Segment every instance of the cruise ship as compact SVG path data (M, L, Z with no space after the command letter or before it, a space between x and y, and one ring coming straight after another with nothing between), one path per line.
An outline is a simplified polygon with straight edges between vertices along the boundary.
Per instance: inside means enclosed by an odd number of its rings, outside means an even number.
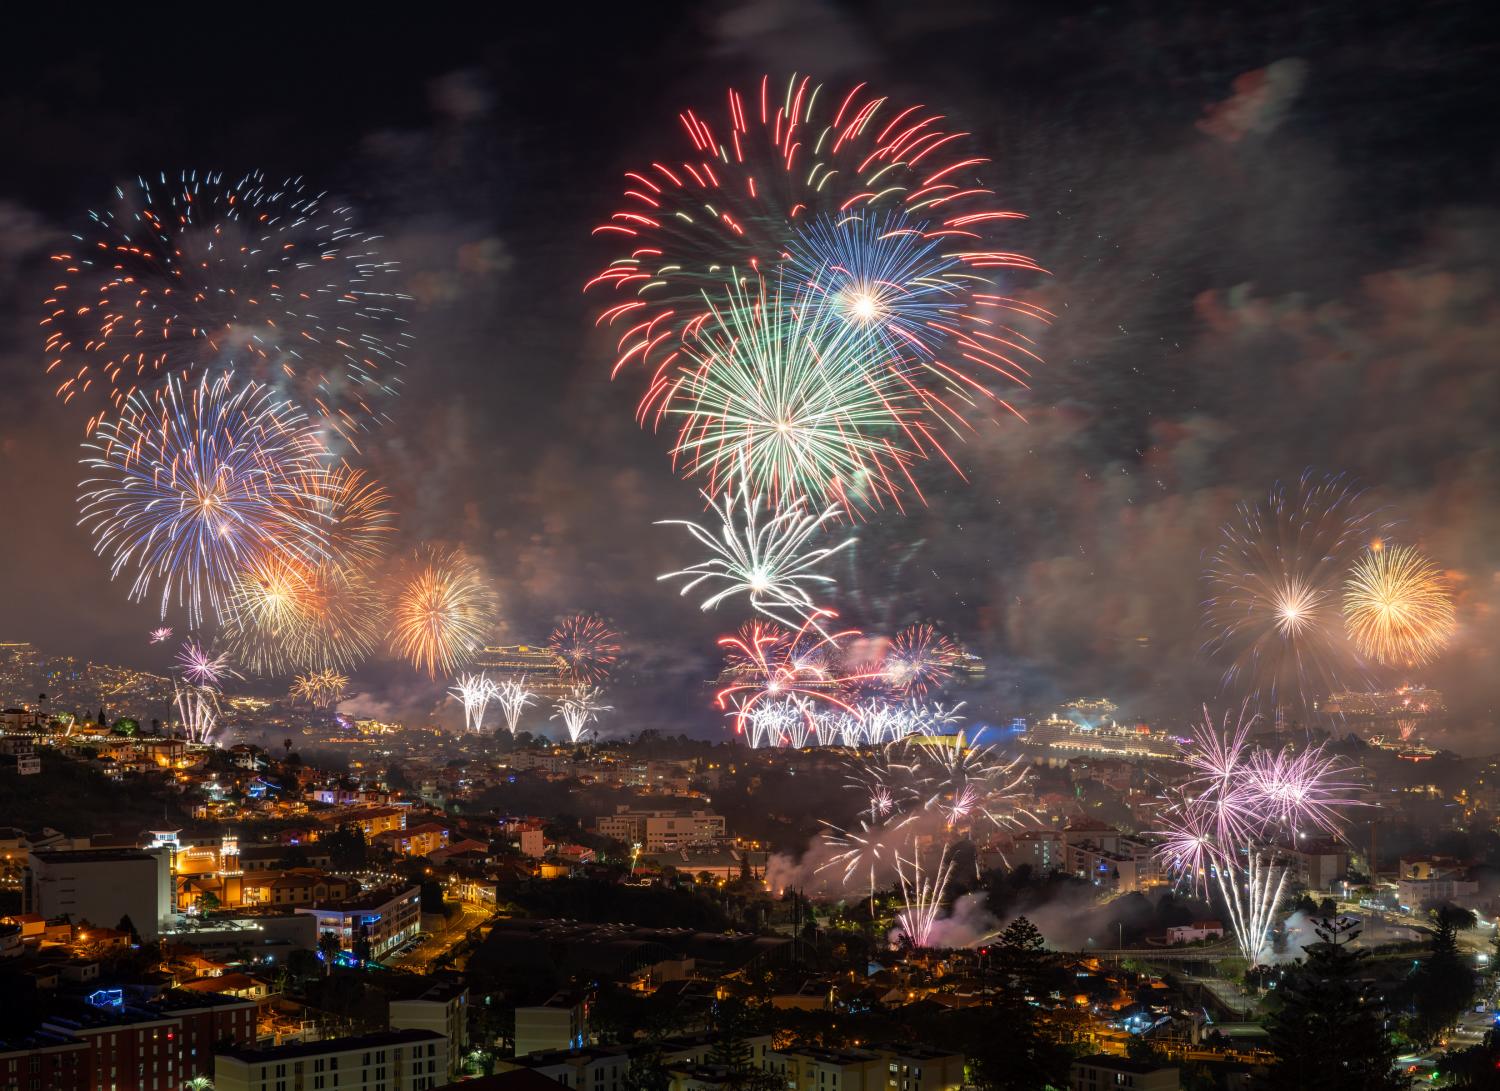
M1133 727L1123 727L1111 721L1092 727L1081 724L1074 720L1054 715L1031 725L1019 739L1022 745L1039 752L1039 756L1061 762L1074 757L1110 757L1130 760L1173 759L1180 757L1183 747L1178 739L1163 732L1154 732L1144 724Z
M566 674L566 662L546 646L519 644L507 646L485 646L475 657L473 668L486 673L497 683L524 677L527 688L542 699L555 700L566 695L571 684Z

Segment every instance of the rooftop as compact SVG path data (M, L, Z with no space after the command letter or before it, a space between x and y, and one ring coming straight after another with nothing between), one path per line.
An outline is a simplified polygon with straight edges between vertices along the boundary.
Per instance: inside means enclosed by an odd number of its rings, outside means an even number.
M435 1031L409 1029L388 1031L342 1038L326 1039L321 1041L290 1044L263 1050L236 1048L216 1050L216 1056L232 1058L247 1063L262 1063L295 1058L391 1047L426 1042L446 1041L445 1036Z

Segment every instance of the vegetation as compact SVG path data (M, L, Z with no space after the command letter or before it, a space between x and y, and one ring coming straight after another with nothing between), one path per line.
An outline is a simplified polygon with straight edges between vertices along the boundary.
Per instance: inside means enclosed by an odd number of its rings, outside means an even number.
M1386 1025L1385 1014L1377 998L1367 994L1358 980L1366 952L1351 947L1360 932L1356 921L1343 917L1322 920L1316 929L1320 942L1306 946L1307 960L1284 978L1279 988L1281 1007L1267 1022L1270 1044L1279 1059L1264 1083L1264 1091L1396 1091L1404 1085L1392 1072L1397 1051Z

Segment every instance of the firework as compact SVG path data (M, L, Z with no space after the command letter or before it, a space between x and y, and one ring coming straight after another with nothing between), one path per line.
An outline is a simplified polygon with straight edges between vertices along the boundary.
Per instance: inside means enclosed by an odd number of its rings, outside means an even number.
M852 631L829 633L820 628L835 619L833 612L823 610L795 631L757 619L747 622L736 634L721 638L729 681L716 695L716 703L734 717L737 734L746 735L747 720L763 702L798 701L808 719L833 709L858 717L858 711L839 694L837 676L830 664L841 639L848 637Z
M303 416L257 383L236 386L228 374L190 387L170 380L154 399L134 395L122 420L101 425L84 449L94 452L83 461L93 475L83 482L81 525L90 528L98 554L111 556L111 575L134 570L131 598L141 600L159 583L162 614L174 600L187 607L192 625L201 625L205 603L221 621L226 616L230 589L242 564L275 556L309 561L324 551L323 521L311 505L309 488L322 474L322 448Z
M896 854L896 868L904 906L896 915L899 932L912 947L920 949L930 946L938 916L943 906L954 863L949 857L948 846L944 844L935 868L925 869L921 862L921 853L914 841L908 854Z
M805 740L807 728L806 723L808 716L806 709L796 700L787 700L760 702L741 721L748 745L753 749L778 746L790 741L796 732Z
M903 362L873 368L859 355L859 339L790 305L779 286L731 287L726 300L712 303L708 322L671 372L654 385L642 413L674 427L673 462L688 476L704 481L704 491L714 496L741 488L768 497L779 508L800 497L816 505L879 507L887 498L899 506L904 494L920 495L911 468L940 450L928 423L922 419L923 404Z
M865 877L873 915L875 890L894 873L897 855L909 832L907 828L915 819L915 815L894 815L880 821L862 819L854 829L846 830L825 823L824 841L834 854L818 867L818 871L838 871L841 885L847 887L856 876Z
M396 267L374 253L374 237L354 230L351 208L325 206L323 195L307 193L298 179L272 185L257 171L229 184L219 173L193 171L116 188L113 207L90 213L90 229L54 258L59 277L45 303L46 366L63 401L87 403L92 433L109 409L126 413L134 396L169 381L230 370L277 388L318 415L320 425L349 437L383 415L382 405L401 383L399 354L408 337L396 309L403 297L386 286Z
M895 691L903 697L923 698L951 680L960 655L957 644L929 624L915 624L900 630L893 639L885 657L885 674Z
M911 375L919 399L931 398L945 416L944 399L999 400L986 381L1020 382L1035 353L1015 324L1048 317L998 283L1039 269L1032 260L998 246L992 236L1018 214L994 208L993 192L974 180L986 160L962 154L966 133L946 131L940 118L919 105L903 109L858 87L842 97L795 77L780 95L763 79L755 95L729 91L726 120L720 124L689 110L680 115L691 144L689 158L627 174L626 206L596 230L628 248L588 284L611 287L623 298L600 315L600 322L621 328L615 372L639 364L652 375L642 409L648 416L680 355L695 352L716 301L746 281L769 275L795 285L795 301L816 323L853 334L852 350L875 367L908 355L920 363Z
M425 546L411 557L397 593L392 614L391 646L394 652L433 679L468 662L492 626L496 604L492 588L472 560L460 550Z
M149 644L158 644L170 639L173 635L174 630L170 627L161 627L151 630L149 636Z
M598 718L599 713L611 711L613 707L601 703L602 693L597 687L576 683L569 690L565 696L558 701L553 719L562 719L568 732L570 742L577 744L590 723Z
M718 503L706 497L723 524L717 537L710 528L682 520L664 521L664 525L681 525L713 555L709 559L683 570L663 575L658 580L688 578L680 593L686 595L705 583L715 590L700 606L707 612L734 595L745 594L754 610L773 620L796 628L819 611L806 588L831 586L835 580L814 570L828 558L853 543L852 536L833 546L809 548L810 544L838 514L839 508L831 507L816 516L805 510L801 499L794 500L763 523L759 522L762 500L742 489Z
M455 685L448 691L461 699L465 710L466 728L472 732L481 732L484 714L488 705L498 694L498 687L482 672L478 675L466 674L459 677Z
M184 678L196 686L219 686L225 677L241 677L229 665L228 656L224 654L212 655L195 639L190 639L183 644L177 658L177 665Z
M520 679L508 679L495 687L495 697L499 702L506 720L507 727L512 735L516 734L521 715L525 708L534 702L535 694L526 688L526 679L523 675Z
M1205 575L1212 595L1205 604L1205 620L1210 633L1205 649L1226 663L1224 685L1240 685L1258 694L1269 709L1293 699L1310 708L1318 695L1346 688L1340 677L1360 673L1359 665L1345 638L1339 615L1339 590L1349 566L1364 543L1384 532L1384 523L1363 504L1361 493L1342 477L1317 477L1307 473L1291 489L1277 484L1262 503L1241 506L1237 519L1223 528L1221 544L1213 555Z
M1289 871L1285 842L1294 842L1302 829L1310 827L1333 837L1340 833L1339 811L1360 804L1356 785L1341 778L1340 765L1317 746L1298 752L1251 752L1247 739L1256 718L1242 711L1235 723L1226 715L1222 729L1206 714L1194 731L1194 746L1184 760L1190 777L1174 797L1158 853L1168 868L1188 884L1204 892L1215 888L1225 903L1240 951L1252 964L1261 961Z
M274 674L290 670L349 669L373 653L380 641L384 608L372 571L382 559L393 519L387 492L359 471L343 464L313 481L307 495L326 535L322 555L312 561L280 555L252 558L237 574L231 597L231 614L225 635L237 656L259 673Z
M255 560L238 573L231 595L231 615L225 630L226 640L239 658L260 674L276 674L291 670L348 669L373 653L380 642L385 605L373 577L363 568L340 564L330 558L313 564L280 556Z
M564 672L572 682L595 684L603 681L617 661L621 649L619 634L613 631L605 621L596 615L577 615L565 619L556 626L549 637L548 647L564 661Z
M187 741L203 744L210 743L216 730L220 713L220 707L217 690L211 686L201 686L183 682L174 682L174 697L181 729Z
M289 694L292 700L305 703L314 708L328 709L338 704L343 698L350 679L331 668L295 676Z
M1400 546L1369 549L1354 567L1345 586L1343 610L1351 637L1364 655L1383 666L1400 667L1420 666L1434 659L1451 637L1455 627L1454 608L1448 581L1435 565L1412 548Z

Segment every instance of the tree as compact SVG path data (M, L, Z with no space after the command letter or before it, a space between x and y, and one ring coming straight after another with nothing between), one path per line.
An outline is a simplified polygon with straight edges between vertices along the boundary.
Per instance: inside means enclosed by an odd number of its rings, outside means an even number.
M294 985L302 985L320 976L319 959L311 952L298 948L293 950L287 955L286 970L289 978Z
M344 825L320 838L322 846L327 849L333 868L340 870L359 870L365 867L368 857L368 844L363 828L353 825Z
M210 913L220 908L220 899L212 891L206 891L198 897L197 902L200 913Z
M1469 1048L1452 1051L1445 1056L1438 1065L1438 1075L1448 1082L1443 1086L1469 1091L1481 1091L1494 1088L1500 1081L1500 1030L1490 1029L1482 1042Z
M1314 1087L1322 1091L1396 1091L1404 1085L1393 1072L1397 1051L1385 1024L1385 1017L1377 998L1367 995L1357 978L1366 953L1350 946L1359 934L1358 922L1346 917L1321 920L1315 929L1320 941L1306 946L1306 961L1288 973L1277 991L1282 1006L1267 1022L1270 1044L1278 1059L1263 1084L1265 1091L1301 1091Z
M1411 982L1413 1015L1411 1026L1412 1036L1421 1042L1431 1042L1469 1006L1473 997L1473 974L1458 946L1457 932L1474 927L1477 918L1470 910L1445 904L1434 912L1435 929L1430 944L1428 957Z
M360 935L354 943L352 952L354 956L361 964L369 962L373 957L373 947L367 930L362 930Z
M1025 917L1018 917L1007 926L991 949L992 963L1000 977L996 1000L991 1009L973 1009L977 1016L969 1024L965 1048L976 1085L988 1091L1028 1091L1053 1085L1066 1087L1071 1056L1066 1048L1048 1037L1039 1023L1037 1008L1027 999L1050 992L1050 979L1056 971L1056 961L1039 930Z
M340 938L333 931L323 931L320 935L318 941L318 949L324 960L325 966L325 974L331 972L331 968L341 948Z
M652 1045L632 1052L628 1067L622 1078L622 1091L669 1091L672 1079L663 1062L660 1047Z
M755 1066L747 1038L753 1029L750 1011L743 1002L731 997L715 1001L711 1017L715 1041L707 1056L707 1063L724 1067L725 1076L721 1086L728 1091L771 1091L779 1086L779 1081L770 1073Z

